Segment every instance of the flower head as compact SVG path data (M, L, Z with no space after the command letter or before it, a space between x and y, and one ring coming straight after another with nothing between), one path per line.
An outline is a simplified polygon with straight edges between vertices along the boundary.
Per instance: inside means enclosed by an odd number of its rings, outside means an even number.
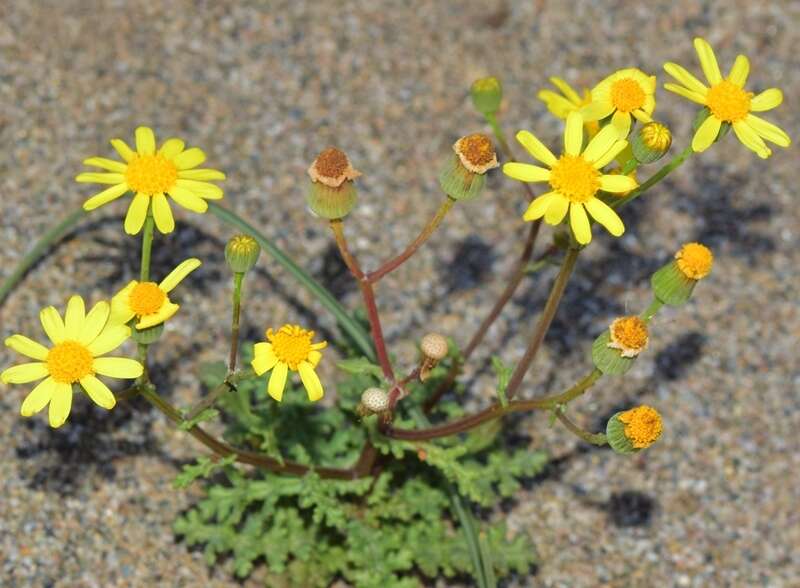
M618 414L617 417L620 422L624 424L624 435L630 442L635 449L639 449L646 448L653 444L660 436L663 428L661 416L656 410L649 406L643 405Z
M267 342L258 342L254 347L254 358L251 363L256 374L261 375L272 370L267 389L269 395L280 402L282 398L289 370L298 372L310 400L316 401L322 398L324 393L322 385L314 369L322 357L320 350L327 346L326 342L313 343L314 331L304 329L297 325L285 324L276 331L269 328L266 332Z
M234 273L245 273L251 270L256 265L261 249L257 241L252 236L245 234L238 234L231 238L226 245L225 250L225 257L228 264Z
M635 357L647 347L648 343L648 327L644 320L637 316L633 315L618 318L613 321L609 328L610 334L610 340L608 347L614 349L620 349L622 357Z
M179 305L171 302L168 295L186 276L201 265L200 259L192 258L181 263L166 277L160 283L150 282L131 281L111 299L111 321L123 324L136 317L136 328L140 330L149 328L161 324L174 315L179 310Z
M6 346L36 361L10 367L0 374L3 383L27 383L42 379L26 397L21 407L21 415L28 418L49 404L49 424L55 428L60 427L67 419L72 406L73 384L79 383L93 401L103 408L110 409L115 406L115 397L105 384L95 376L99 375L127 379L139 377L143 372L142 364L132 359L117 357L100 357L120 346L131 334L127 326L109 322L110 306L106 301L99 302L86 314L84 300L78 295L69 299L64 318L51 306L41 310L40 319L45 332L53 345L49 348L18 333L4 340Z
M496 156L494 147L490 139L484 134L476 133L462 137L455 142L453 148L463 166L472 173L483 174L499 165Z
M613 236L620 236L624 231L624 225L614 210L597 197L598 192L624 193L633 189L638 185L633 178L623 175L602 174L600 170L614 159L628 144L626 140L620 138L618 129L612 125L605 125L583 150L583 120L579 112L571 112L567 118L564 139L564 152L558 160L549 149L528 131L520 131L516 138L534 158L547 165L549 169L533 165L513 162L504 164L503 170L506 175L523 182L548 182L552 190L533 200L523 217L528 222L543 217L548 224L559 225L569 211L571 228L578 242L585 245L591 241L591 229L587 213L605 227Z
M693 280L699 280L705 277L710 273L713 263L713 255L709 248L699 243L694 242L683 245L675 255L677 265L682 274Z
M486 77L476 80L471 87L471 96L473 103L477 110L485 116L494 116L499 109L502 99L502 84L496 77Z
M203 213L209 208L206 200L214 200L223 198L223 190L210 181L225 180L225 174L215 169L196 169L206 158L204 152L197 148L184 149L184 142L176 138L167 139L157 151L154 131L147 127L138 127L135 132L136 152L120 139L112 139L111 143L124 161L93 157L85 160L83 164L100 168L106 172L86 172L78 175L75 181L112 185L88 199L83 206L86 211L93 210L118 198L130 191L134 196L125 218L124 227L128 234L136 234L142 229L148 210L152 210L156 226L162 234L174 231L174 218L166 196L170 196L179 205L194 212Z
M771 153L764 140L772 142L782 147L787 147L792 143L789 137L781 128L751 113L768 111L780 105L783 99L782 92L776 88L770 88L756 95L744 89L750 67L747 56L738 55L727 77L723 78L713 50L706 40L698 37L694 39L694 45L703 71L710 87L704 84L680 65L671 62L664 65L665 71L680 83L666 83L664 88L708 108L709 114L696 131L692 143L693 151L704 152L717 138L723 124L730 124L742 144L763 158L770 157Z
M353 168L346 153L332 146L322 151L308 169L308 174L311 179L311 183L307 196L307 202L311 210L320 217L333 220L345 217L355 206L357 199L357 195L353 180L362 175L359 171Z
M548 89L541 90L537 93L537 97L543 102L551 113L558 118L562 119L566 119L571 112L579 111L593 102L591 92L588 88L583 90L583 96L579 95L566 81L558 77L550 77L549 81L562 93L558 93ZM590 122L584 119L584 125L590 137L593 137L599 130L599 124L596 120Z
M649 76L637 68L629 68L615 72L596 85L591 91L591 103L580 109L585 121L597 121L612 115L611 124L617 127L620 133L620 137L625 138L631 130L632 116L644 123L650 122L652 113L655 107L655 95L656 80L655 76Z

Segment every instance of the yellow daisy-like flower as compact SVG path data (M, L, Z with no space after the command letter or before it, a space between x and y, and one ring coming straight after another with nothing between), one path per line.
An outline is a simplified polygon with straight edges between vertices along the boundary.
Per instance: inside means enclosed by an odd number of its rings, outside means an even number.
M521 130L516 136L521 145L536 159L547 165L550 169L523 163L507 163L502 167L505 174L515 179L526 182L548 182L552 190L534 199L523 216L524 220L531 221L544 217L545 222L552 225L559 225L569 210L570 224L577 241L583 245L592 241L591 229L587 212L614 236L621 236L624 231L624 225L614 210L596 196L599 191L618 193L628 192L636 187L636 181L629 176L602 174L600 170L614 159L628 144L626 140L620 138L618 129L612 125L605 125L583 150L583 119L579 112L571 112L567 118L564 139L564 152L558 160L549 149L530 132Z
M321 359L322 355L319 351L327 346L327 342L312 343L315 331L306 330L297 325L285 324L276 333L271 328L266 331L267 342L260 342L254 345L254 358L251 363L256 374L261 375L272 370L267 389L269 395L280 403L282 398L289 370L297 371L306 390L310 401L316 401L322 398L324 393L322 385L314 369Z
M615 72L596 85L591 91L591 103L581 109L585 121L598 121L612 115L611 123L619 129L621 137L626 138L631 129L632 116L644 123L652 122L651 115L655 107L655 101L656 77L648 75L636 68L629 68Z
M170 301L168 293L176 287L186 276L201 265L201 260L191 257L180 264L158 284L154 282L141 282L134 280L129 283L112 298L111 305L111 321L117 323L126 323L135 317L138 321L135 326L139 330L149 328L164 322L175 314L180 306Z
M671 62L664 65L664 70L681 84L668 83L664 85L666 89L707 107L710 114L696 131L692 141L692 148L696 153L706 150L717 138L723 123L730 124L741 143L761 157L766 159L772 153L765 140L787 148L791 143L790 137L781 128L751 113L773 110L783 102L782 92L776 88L770 88L756 95L744 89L750 69L749 61L745 55L738 55L727 77L723 78L713 50L707 41L699 37L694 39L694 45L703 71L711 87L709 88L680 65Z
M198 148L184 149L184 141L177 138L167 139L157 151L154 130L141 126L135 130L136 151L132 150L122 139L112 139L111 143L124 162L98 157L93 157L85 160L83 164L100 168L107 171L80 173L75 180L80 182L108 184L112 186L87 199L83 206L84 210L91 211L118 198L130 190L135 194L127 213L124 224L125 232L135 236L142 228L150 208L157 227L161 233L171 233L175 225L172 211L166 197L168 195L179 205L194 212L203 213L209 208L206 200L214 200L223 198L223 190L210 181L225 180L225 174L217 170L196 168L206 160L204 152Z
M54 346L49 348L18 333L4 340L6 346L37 361L10 367L0 374L1 382L15 384L33 382L44 378L26 397L21 407L21 415L28 418L49 404L49 424L56 429L65 423L71 409L74 384L79 383L93 401L107 410L115 406L115 396L96 375L127 379L138 378L143 372L142 364L132 359L119 357L100 357L120 346L130 335L130 327L109 322L110 306L106 301L98 302L89 312L85 312L84 300L78 295L69 299L63 321L58 311L51 305L40 312L41 325Z

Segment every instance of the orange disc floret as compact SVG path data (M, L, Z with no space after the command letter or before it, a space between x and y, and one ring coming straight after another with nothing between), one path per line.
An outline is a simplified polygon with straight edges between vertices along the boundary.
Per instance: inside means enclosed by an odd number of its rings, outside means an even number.
M277 332L272 329L268 329L266 333L266 338L272 345L273 350L279 361L287 364L290 369L297 371L299 363L307 361L312 350L312 340L314 336L314 331L307 330L303 329L297 325L284 325Z
M46 360L47 368L51 377L57 382L70 384L79 381L85 376L93 374L93 357L86 346L76 341L66 340L54 346L48 353Z
M499 165L496 157L496 153L493 145L490 139L485 135L478 133L461 137L454 145L454 150L465 168L474 173L482 174Z
M643 405L618 414L618 420L624 424L624 433L635 449L640 449L648 447L654 443L660 436L663 428L661 416L653 407Z
M647 347L649 336L647 323L638 316L633 315L618 318L614 320L610 326L610 340L608 347L621 350L622 357L634 357Z
M144 316L156 313L160 310L167 297L166 293L154 282L140 282L134 287L129 296L129 304L131 309L135 312L137 316Z
M321 152L312 164L308 172L313 182L319 182L334 188L341 186L346 180L352 180L361 175L359 172L352 167L346 154L342 151L334 147L329 147Z
M693 242L685 244L675 255L675 257L679 270L687 277L694 280L699 280L705 277L710 273L713 263L713 254L709 248L699 243Z

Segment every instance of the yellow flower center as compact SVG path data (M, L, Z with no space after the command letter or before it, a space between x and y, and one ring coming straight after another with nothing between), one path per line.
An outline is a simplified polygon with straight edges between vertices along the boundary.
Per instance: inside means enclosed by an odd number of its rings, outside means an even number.
M600 173L588 162L580 156L563 155L552 168L549 183L553 189L575 203L582 203L591 199L600 188Z
M139 282L129 294L129 304L131 309L139 316L154 314L160 310L167 296L165 292L159 288L157 284L153 282Z
M88 375L93 374L93 356L85 346L75 341L67 340L54 346L48 353L46 361L50 376L59 383L73 383Z
M696 280L702 279L710 273L713 263L713 255L709 248L699 243L687 243L674 255L679 269L686 277Z
M300 363L307 360L311 351L312 340L314 336L314 331L306 330L296 325L284 325L276 333L271 329L267 329L266 336L268 340L272 345L274 353L278 358L280 362L287 364L289 368L296 371Z
M128 163L125 175L126 183L134 192L152 195L167 192L173 187L178 177L178 171L176 166L162 155L156 154L154 155L137 155Z
M610 94L612 105L618 110L624 113L628 113L639 108L643 107L646 97L646 95L640 84L631 78L623 78L612 83Z
M618 420L624 424L624 433L634 447L639 449L648 447L658 439L662 431L662 421L661 417L657 411L651 407L644 405L623 412L618 416Z
M747 92L735 84L727 80L723 80L709 89L706 99L706 104L716 118L724 122L733 123L742 120L750 112L752 93Z
M640 351L646 347L648 340L648 331L647 324L640 318L634 315L616 319L612 324L610 328L611 339L627 350Z

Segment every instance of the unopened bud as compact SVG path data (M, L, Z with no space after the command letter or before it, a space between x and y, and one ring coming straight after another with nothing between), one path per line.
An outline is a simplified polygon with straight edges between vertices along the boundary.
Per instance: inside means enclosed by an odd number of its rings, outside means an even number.
M656 161L665 155L668 151L672 142L672 136L668 127L661 123L653 121L642 126L638 131L633 134L630 143L634 156L639 163L648 164Z
M711 271L713 264L713 255L709 248L699 243L686 243L675 255L675 259L671 261L655 272L651 278L651 286L656 297L665 304L676 306L683 304L689 300L698 281L706 277Z
M471 87L471 97L474 105L477 110L486 117L490 117L496 114L499 109L502 99L502 86L499 80L494 77L486 77L476 80Z
M606 432L606 437L609 444L616 453L629 454L637 452L652 445L661 435L663 426L660 414L650 406L643 405L626 411L616 413L607 423Z
M492 141L484 134L472 134L461 138L453 145L454 155L450 157L439 175L440 188L453 200L468 200L477 197L485 186L485 172L499 166Z
M423 382L429 377L430 373L442 359L446 358L448 351L448 343L445 337L436 333L429 333L422 338L420 345L422 356L419 371L419 379Z
M353 180L362 174L354 169L345 153L336 148L330 147L321 152L309 168L308 173L311 179L311 184L307 197L307 202L310 209L319 216L330 220L343 218L352 210L356 203L357 195Z
M253 237L245 234L239 234L231 238L228 242L225 248L225 258L229 266L234 273L245 273L251 270L256 264L261 250L259 245Z

